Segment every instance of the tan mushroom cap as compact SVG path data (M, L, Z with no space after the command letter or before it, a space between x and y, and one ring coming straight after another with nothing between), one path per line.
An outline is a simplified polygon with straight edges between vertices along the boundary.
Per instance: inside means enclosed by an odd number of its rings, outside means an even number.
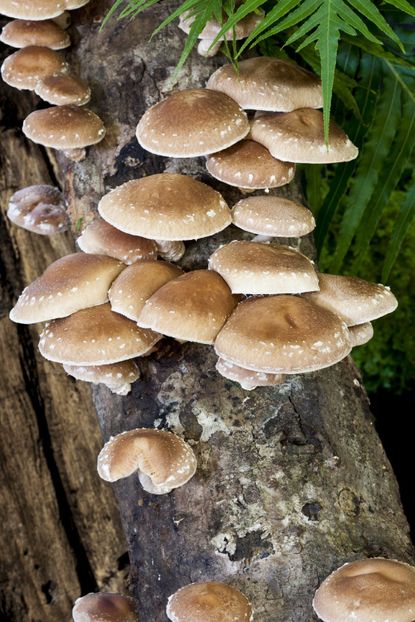
M166 612L169 619L174 622L249 622L253 619L252 608L250 603L244 594L232 586L217 582L207 582L190 584L180 589L169 598Z
M226 32L224 36L227 40L240 40L249 36L261 22L264 16L264 12L261 10L250 13L237 23L234 28ZM206 24L206 25L197 38L204 40L214 40L219 33L222 27L217 20L211 19ZM189 34L192 25L194 21L194 17L187 14L180 15L179 28L187 34Z
M374 334L374 330L372 324L369 322L359 325L349 326L349 331L352 344L352 347L356 347L365 344L371 340Z
M69 66L59 53L46 47L34 46L29 46L18 50L6 58L1 67L1 73L3 81L9 85L18 89L26 89L33 90L38 81L48 76L66 72ZM40 114L36 112L34 114Z
M181 269L169 263L162 261L143 261L134 264L125 269L113 283L109 293L109 299L111 304L112 310L125 316L132 320L137 321L147 300L159 289L168 282L176 278L184 272Z
M225 65L216 70L209 79L206 87L225 93L239 103L242 108L255 110L288 112L300 108L321 108L323 104L321 82L316 76L291 62L272 57L258 57L241 61L238 65L238 73L231 64Z
M65 4L64 0L0 0L0 13L9 17L28 20L43 20L59 16L65 9Z
M219 334L215 342L215 351L219 357L245 368L268 373L282 373L290 374L310 372L333 365L348 355L351 350L350 336L345 323L333 313L314 304L307 299L288 295L253 298L240 303Z
M392 312L398 307L398 301L388 287L381 284L375 284L353 276L335 275L319 273L320 292L307 295L313 302L335 313L340 317L350 326L369 322Z
M52 263L41 276L24 289L16 304L10 313L10 318L15 322L27 324L46 321L67 316L81 309L102 304L108 300L108 291L112 282L125 267L122 263L106 256L98 255L89 255L82 253L74 253L66 256Z
M305 108L301 108L292 112L268 114L261 115L254 119L251 126L251 132L252 138L266 147L274 157L284 161L299 163L331 163L349 161L355 159L358 154L358 149L350 140L342 129L337 126L334 121L330 121L329 140L329 149L325 143L322 111Z
M56 50L67 48L71 43L69 35L52 20L39 21L19 20L12 20L3 27L0 39L3 43L13 47L20 48L31 46L41 46Z
M306 235L315 229L315 220L311 211L295 202L281 197L264 195L265 196L254 196L243 199L234 206L232 212L233 224L246 231L257 234L279 237L300 237Z
M208 156L206 165L209 173L215 178L229 185L247 189L262 189L279 187L287 184L293 179L296 165L274 159L266 148L252 140L244 140L227 149Z
M209 259L209 269L218 272L227 283L233 293L250 294L272 294L299 293L319 290L319 280L312 261L298 251L286 246L271 246L267 244L245 241L234 241L217 249Z
M65 207L63 195L59 189L48 185L34 185L22 189L13 194L9 201L7 216L14 224L37 234L50 235L56 233L60 233L68 229L69 222Z
M58 76L49 76L38 82L35 88L35 93L45 101L54 105L68 105L72 104L78 106L82 106L89 102L91 95L91 89L84 81L76 77L68 75L60 75Z
M347 563L331 574L322 584L316 592L313 603L314 610L321 620L325 622L394 622L413 622L415 618L415 567L398 561L381 558L374 558Z
M127 182L116 188L104 196L98 204L98 211L106 221L124 232L152 239L179 241L202 238L212 235L226 228L231 223L231 213L226 203L220 194L205 184L184 175L168 173L163 173L145 177Z
M248 390L252 390L259 386L275 386L284 382L284 375L278 374L272 374L250 370L244 368L220 358L219 357L215 367L219 374L228 379L240 384L243 389Z
M132 598L114 593L102 593L91 593L77 599L72 611L73 622L137 622L137 614L135 604Z
M130 235L119 230L103 220L96 220L88 225L77 240L77 244L82 251L87 253L107 255L115 258L128 265L138 261L156 259L158 251L156 243L152 240L136 236Z
M61 150L81 148L98 143L104 138L105 128L100 118L90 110L76 106L57 106L33 112L26 118L23 124L23 132L31 140L39 144Z
M78 380L95 384L104 384L114 393L121 395L127 395L131 389L131 383L135 382L140 376L140 372L136 364L133 360L128 360L112 364L95 366L86 366L62 365L67 374Z
M213 343L218 333L235 307L235 301L227 285L220 275L214 272L206 270L196 270L175 278L157 290L145 304L138 320L140 326L151 328L165 335L181 340L209 344Z
M155 494L166 494L188 482L195 473L197 468L197 462L193 450L183 439L172 433L153 429L138 428L130 431L124 432L112 438L105 444L98 457L98 473L101 478L107 481L113 482L130 475L137 471L141 485L148 492Z
M65 9L68 10L74 10L82 7L89 3L90 0L65 0Z
M39 350L46 359L63 364L79 366L104 365L123 361L144 355L160 340L161 336L152 331L139 328L135 323L116 313L112 312L109 303L84 309L67 317L51 321L45 328L40 337Z
M248 133L250 128L246 113L242 111L238 104L225 94L206 89L190 89L175 92L162 101L148 109L140 120L137 129L137 139L143 148L158 155L187 158L205 155L222 150L234 144L244 138Z

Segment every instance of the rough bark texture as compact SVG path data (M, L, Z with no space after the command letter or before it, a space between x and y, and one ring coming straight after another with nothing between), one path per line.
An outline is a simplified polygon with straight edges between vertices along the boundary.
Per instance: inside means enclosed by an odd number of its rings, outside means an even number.
M412 561L413 554L394 476L375 431L364 391L350 359L324 372L292 378L280 388L246 392L216 375L212 348L164 340L157 354L142 362L143 378L135 384L131 395L121 399L103 388L94 392L95 403L104 438L135 427L150 426L171 429L192 442L199 460L198 472L188 485L167 496L155 497L143 492L134 476L114 486L129 547L131 563L130 587L139 604L140 621L166 622L164 610L168 595L184 584L207 579L225 580L240 587L254 602L256 622L308 622L314 619L311 607L312 594L321 579L342 562L367 555L383 555ZM58 168L63 173L73 224L93 219L98 199L111 188L138 176L169 170L191 173L219 188L232 203L238 194L209 180L199 160L166 160L144 152L135 141L135 125L146 108L160 99L170 89L169 80L183 45L183 35L173 26L148 43L150 33L173 5L164 2L130 23L113 21L100 33L98 23L111 1L94 2L83 11L72 32L77 45L69 56L73 64L92 85L94 96L90 106L103 117L109 131L103 143L90 150L86 161L73 165L58 155ZM231 227L224 234L189 246L183 264L186 268L205 266L209 253L226 239L241 237L241 232ZM200 86L221 59L203 59L193 54L179 78L179 87ZM294 183L284 194L299 193ZM311 252L310 241L304 241L301 249Z

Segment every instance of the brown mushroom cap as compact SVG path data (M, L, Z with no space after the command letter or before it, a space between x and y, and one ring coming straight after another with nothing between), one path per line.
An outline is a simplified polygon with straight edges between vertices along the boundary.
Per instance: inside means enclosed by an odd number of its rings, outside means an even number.
M284 161L299 163L333 163L354 160L358 154L358 149L350 140L342 129L337 126L334 121L330 121L329 140L329 148L325 143L322 111L305 108L301 108L292 112L268 114L261 115L254 119L251 126L251 135L253 139L266 147L274 157Z
M216 336L235 307L235 301L226 283L217 273L206 270L196 270L173 279L157 290L150 299L146 301L138 320L140 326L151 328L167 336L182 340L208 344L212 344Z
M315 227L315 221L313 215L310 210L290 200L281 197L264 195L249 197L240 201L233 207L232 212L233 224L246 231L257 234L279 237L301 237L311 232Z
M259 386L275 386L284 382L284 376L280 374L272 374L250 370L244 368L220 358L219 357L215 367L219 374L228 379L240 384L243 389L248 390L252 390Z
M219 334L215 342L215 351L219 357L245 368L268 373L292 374L310 372L333 365L348 355L351 350L350 336L345 323L333 313L316 305L304 298L286 295L255 298L240 303Z
M349 330L352 346L355 347L366 344L367 342L371 340L374 334L373 325L369 322L359 325L349 326Z
M82 251L87 253L107 255L115 258L128 265L138 261L156 259L158 251L156 242L142 237L130 235L119 230L103 220L96 220L88 225L77 240L77 244Z
M118 594L101 592L103 593L91 593L77 599L72 611L73 622L137 622L137 614L135 604L132 598Z
M97 366L86 366L62 365L67 374L79 380L96 384L104 384L113 392L120 395L127 395L131 389L131 383L135 382L140 376L140 372L136 364L133 360L128 360L117 363Z
M221 247L213 253L209 259L209 269L218 272L227 283L233 293L250 294L268 294L299 293L319 290L318 277L311 260L298 251L286 246L271 246L267 244L245 241L234 241Z
M169 240L189 240L210 236L226 228L231 223L231 212L220 194L208 186L186 175L163 173L145 177L127 182L116 188L104 196L99 203L98 210L101 216L108 222L124 232L152 239Z
M69 222L66 211L63 196L59 189L48 185L34 185L22 189L13 194L9 201L7 216L16 225L38 234L48 235L65 231L69 227Z
M10 318L15 322L27 324L46 321L67 316L81 309L102 304L108 300L108 291L112 282L125 267L122 263L106 256L98 255L89 255L82 253L74 253L66 256L52 263L41 276L24 289L16 304L10 313Z
M347 563L334 572L321 584L314 597L313 607L319 618L325 622L388 622L413 622L415 618L415 567L398 561L381 558L373 558Z
M266 148L252 140L244 140L227 149L208 156L206 165L209 173L215 178L229 185L247 189L262 189L278 187L287 184L293 179L296 165L274 159Z
M307 295L313 302L335 313L340 317L350 326L369 322L392 312L397 308L398 302L388 287L381 284L375 284L353 276L334 275L319 273L320 292Z
M29 46L41 46L56 50L67 48L71 43L69 35L52 20L39 21L19 20L13 20L6 24L3 28L0 36L0 40L7 45L18 48L23 48Z
M242 108L256 110L289 112L303 107L312 108L319 108L323 106L321 83L316 76L291 62L272 57L258 57L241 61L238 65L238 71L230 64L221 67L212 74L207 84L207 88L216 90L225 93L239 103Z
M49 76L38 82L35 88L35 93L45 101L51 104L58 105L68 105L72 104L77 106L81 106L89 102L91 95L91 90L87 83L76 77L67 75L61 75L57 76Z
M9 17L28 20L43 20L59 16L65 9L65 4L64 0L0 0L0 13Z
M237 23L234 28L226 32L224 36L227 40L240 40L249 36L261 22L264 16L264 12L261 10L250 13ZM206 24L206 25L199 35L198 38L202 40L214 40L221 30L222 26L216 19L211 19ZM180 16L179 24L179 28L188 35L195 18L187 13Z
M59 53L46 47L34 46L29 46L18 50L6 58L1 67L1 73L3 81L9 85L18 89L26 89L33 90L38 81L48 76L66 72L68 68L66 61L61 57ZM35 112L34 114L39 114L39 112Z
M76 106L57 106L33 112L26 118L23 124L23 132L31 140L39 144L61 150L82 148L99 142L104 138L105 128L100 118L90 110Z
M137 321L147 300L159 289L168 282L176 278L184 272L181 269L169 263L162 261L142 261L134 264L125 269L113 283L109 293L109 297L112 310L125 316L132 320Z
M40 337L39 350L46 359L63 364L79 366L104 365L123 361L144 355L160 340L161 336L152 331L139 328L135 323L116 313L112 312L109 304L101 305L84 309L64 318L51 321L45 328Z
M234 587L218 582L208 582L190 584L180 589L169 598L166 612L169 619L174 622L251 622L252 618L252 607L246 596Z
M140 120L137 129L137 139L143 148L158 155L173 157L195 157L210 154L227 148L245 137L249 131L249 123L245 112L241 110L237 103L225 94L206 89L190 89L175 92L162 101L148 109Z
M98 473L101 478L107 481L113 482L130 475L137 471L141 485L148 492L155 494L166 494L188 482L195 473L197 468L197 463L194 453L191 448L183 439L172 433L153 429L138 428L130 431L124 432L112 438L105 444L98 457Z

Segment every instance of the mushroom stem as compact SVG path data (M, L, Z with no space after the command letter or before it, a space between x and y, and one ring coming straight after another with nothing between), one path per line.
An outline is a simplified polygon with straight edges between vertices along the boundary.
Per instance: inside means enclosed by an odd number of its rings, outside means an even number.
M167 261L179 261L185 253L185 244L181 241L175 241L155 240L158 248L158 252L161 257Z
M253 188L246 188L238 187L238 190L243 194L250 194L254 192L256 190Z
M66 29L70 26L71 22L71 16L69 12L65 10L62 14L52 19L53 23L54 22L63 29L65 30Z
M273 236L266 235L262 234L259 234L254 237L251 241L257 243L269 243L272 241L273 237Z
M78 148L76 149L68 149L63 151L64 156L71 160L75 162L79 162L85 159L86 157L86 149L84 148Z
M198 54L206 58L214 57L219 51L222 43L223 42L219 41L214 45L212 47L213 39L201 39L198 45Z

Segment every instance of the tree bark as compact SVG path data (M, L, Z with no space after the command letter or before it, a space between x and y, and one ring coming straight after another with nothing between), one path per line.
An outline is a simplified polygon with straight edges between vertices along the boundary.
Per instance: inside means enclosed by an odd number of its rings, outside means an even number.
M140 621L166 622L165 607L168 596L183 585L199 580L224 580L241 588L253 601L256 622L308 622L314 619L311 606L312 595L320 580L344 561L377 554L412 562L414 555L394 476L375 431L366 395L351 359L321 372L291 378L280 387L247 392L216 374L213 348L194 344L181 344L165 339L156 354L140 362L142 377L124 399L101 387L94 391L94 400L104 439L131 428L154 426L179 433L192 443L200 463L196 476L185 486L161 498L144 493L134 476L114 485L130 554L130 587L139 604ZM171 89L170 79L182 49L184 36L173 24L148 43L151 32L177 3L162 2L131 22L111 20L101 32L98 23L111 3L107 0L90 4L80 14L72 33L76 43L69 57L73 66L93 87L92 107L105 121L108 131L104 141L89 151L86 161L74 164L57 155L57 169L63 176L73 224L81 227L96 216L96 203L106 191L130 179L167 170L191 174L219 189L232 205L239 193L209 179L201 160L169 160L146 153L135 140L135 126L146 108L159 100ZM226 240L245 237L243 233L232 226L222 234L188 245L182 264L185 268L206 267L208 255ZM208 76L223 59L204 59L193 54L180 74L178 88L203 86ZM279 194L299 198L299 186L293 183ZM311 240L301 240L301 249L312 255Z

